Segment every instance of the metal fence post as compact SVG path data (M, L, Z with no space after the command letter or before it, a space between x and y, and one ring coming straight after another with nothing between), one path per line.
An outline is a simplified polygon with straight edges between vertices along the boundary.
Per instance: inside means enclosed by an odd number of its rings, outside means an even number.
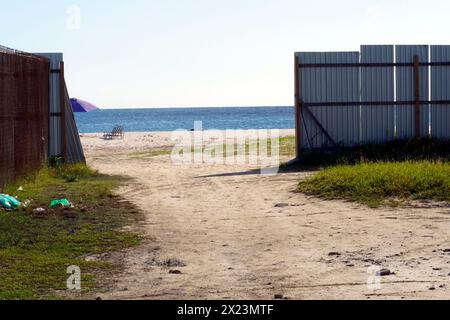
M299 73L300 63L299 58L295 55L295 73L294 71L295 77L295 103L296 125L296 155L297 159L301 157L302 136L301 138L302 131L302 126L301 128L302 120L302 104L301 100L300 79L300 71Z
M60 63L60 85L59 92L60 102L61 124L61 150L62 154L63 162L67 162L67 144L66 123L65 100L65 92L64 69L64 63L62 60Z
M415 130L416 138L420 138L421 136L421 114L420 93L420 71L419 56L415 54L414 59L414 90L415 112Z

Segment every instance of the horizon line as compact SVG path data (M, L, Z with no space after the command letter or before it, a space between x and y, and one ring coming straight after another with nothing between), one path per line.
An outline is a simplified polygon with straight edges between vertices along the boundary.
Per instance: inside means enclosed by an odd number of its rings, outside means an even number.
M255 106L159 106L143 107L129 106L113 107L109 106L103 107L99 107L99 109L104 110L127 109L201 109L228 108L279 108L294 107L294 105L259 105Z

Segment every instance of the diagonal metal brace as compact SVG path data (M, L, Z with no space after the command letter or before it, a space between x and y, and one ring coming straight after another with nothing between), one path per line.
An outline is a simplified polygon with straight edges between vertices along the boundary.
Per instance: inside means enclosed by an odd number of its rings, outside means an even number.
M332 143L333 147L337 147L337 143L334 140L322 125L318 119L316 117L311 111L308 106L303 105L303 107L311 117L315 123L326 137L331 143Z

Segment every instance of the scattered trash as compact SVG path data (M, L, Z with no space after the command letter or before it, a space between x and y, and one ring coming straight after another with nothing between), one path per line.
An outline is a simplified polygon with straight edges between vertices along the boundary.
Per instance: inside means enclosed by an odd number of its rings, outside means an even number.
M0 194L0 206L7 210L14 210L21 205L21 202L19 201L15 198L11 196L4 194Z
M283 298L285 297L281 294L275 294L274 297L274 299L279 300L285 299Z
M22 186L20 186L17 191L21 192L25 190L24 189Z
M45 214L46 210L43 208L37 208L33 210L33 214L38 215L39 215Z
M67 199L56 199L58 200L53 200L50 204L50 208L73 208L73 204Z
M26 200L22 202L21 207L26 208L32 203L32 200Z

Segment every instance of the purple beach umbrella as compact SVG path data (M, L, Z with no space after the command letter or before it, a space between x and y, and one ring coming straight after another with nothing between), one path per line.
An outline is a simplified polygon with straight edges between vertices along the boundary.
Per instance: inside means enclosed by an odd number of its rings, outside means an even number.
M93 110L98 110L98 107L90 103L79 99L73 98L71 99L70 99L73 111L77 113L95 111Z

